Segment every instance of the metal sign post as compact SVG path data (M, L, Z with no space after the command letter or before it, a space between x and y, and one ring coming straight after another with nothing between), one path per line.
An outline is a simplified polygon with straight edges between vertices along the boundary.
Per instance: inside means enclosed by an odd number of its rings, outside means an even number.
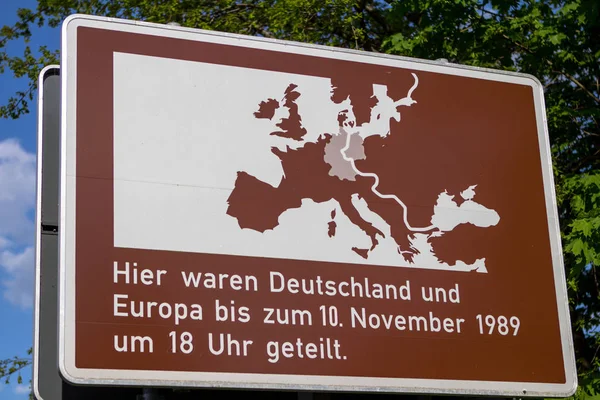
M62 69L59 368L64 379L72 384L322 391L565 397L575 392L576 375L542 88L533 76L456 65L116 19L76 15L63 23Z
M36 276L33 360L33 391L37 399L52 400L62 399L61 395L62 381L58 372L58 265L59 175L60 99L60 67L52 65L41 70L38 86L38 152L36 236Z

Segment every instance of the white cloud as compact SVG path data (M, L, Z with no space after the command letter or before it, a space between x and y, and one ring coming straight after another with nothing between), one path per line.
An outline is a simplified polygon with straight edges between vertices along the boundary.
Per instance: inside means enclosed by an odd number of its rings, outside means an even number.
M14 387L14 393L19 394L29 394L31 391L31 389L29 385L25 385L19 384Z
M6 238L0 236L0 250L6 249L7 248L11 246L12 242Z
M31 245L20 252L14 252L7 250L0 252L0 264L11 278L2 281L2 285L4 289L3 297L9 302L20 307L25 308L31 307L33 303L34 283L34 275L33 271L34 261L34 250Z
M19 243L32 243L34 230L33 222L28 216L35 204L36 177L36 158L34 154L25 151L15 139L8 139L0 142L0 237Z
M33 284L34 250L32 244L34 240L34 224L32 217L35 202L36 180L36 157L22 148L18 141L14 139L7 139L0 142L0 271L4 272L1 284L3 291L3 297L11 303L25 308L32 306L33 292Z

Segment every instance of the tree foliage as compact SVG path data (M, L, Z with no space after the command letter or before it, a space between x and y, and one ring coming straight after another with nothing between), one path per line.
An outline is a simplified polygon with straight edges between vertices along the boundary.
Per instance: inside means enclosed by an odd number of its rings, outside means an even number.
M20 9L14 25L2 27L0 31L0 72L28 78L23 88L0 106L0 117L17 118L28 112L39 70L45 65L57 62L58 50L26 46L23 54L12 54L6 49L10 41L28 42L36 25L58 26L65 17L73 13L93 14L162 23L175 22L183 26L328 45L430 59L444 58L454 63L529 73L535 75L544 84L547 113L573 330L581 389L588 394L600 392L600 329L600 289L597 268L600 262L600 1L594 0L282 0L39 0L36 10Z
M16 376L16 380L18 384L22 384L23 380L21 375L21 371L31 365L31 358L12 357L14 358L4 359L6 360L0 360L0 379L4 381L6 384L10 383L12 377ZM31 355L31 350L32 349L28 350L28 355Z

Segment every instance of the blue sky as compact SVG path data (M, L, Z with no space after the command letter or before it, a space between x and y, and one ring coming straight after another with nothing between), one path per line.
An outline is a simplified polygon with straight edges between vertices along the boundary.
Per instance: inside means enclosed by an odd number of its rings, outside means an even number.
M37 95L31 103L30 113L16 120L0 119L0 359L16 356L26 356L27 349L32 346L33 320L34 240L34 232L36 164ZM16 23L16 9L21 8L36 8L37 1L32 0L0 0L0 27ZM60 28L35 28L30 44L34 51L41 45L46 45L51 49L57 49L60 44ZM23 373L24 385L17 385L16 380L9 385L0 384L0 398L7 400L26 399L29 391L28 386L32 371L28 370ZM9 70L0 75L0 103L5 104L7 99L17 91L26 87L27 81L23 79L16 79ZM24 47L22 42L8 44L8 50L11 55L21 54Z

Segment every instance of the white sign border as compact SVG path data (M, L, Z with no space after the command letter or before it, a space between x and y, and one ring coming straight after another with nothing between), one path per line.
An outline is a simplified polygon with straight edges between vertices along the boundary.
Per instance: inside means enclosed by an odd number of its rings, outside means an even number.
M192 387L242 388L323 391L340 391L519 396L554 397L568 397L576 391L577 381L561 242L542 84L532 75L465 66L443 62L414 59L292 42L267 39L166 25L76 14L68 17L62 24L61 77L62 81L60 202L60 284L59 367L62 377L73 384ZM75 367L75 206L76 92L77 30L79 26L149 35L308 55L467 77L531 86L533 90L552 258L566 383L558 384L513 382L328 376L234 373L84 369Z

